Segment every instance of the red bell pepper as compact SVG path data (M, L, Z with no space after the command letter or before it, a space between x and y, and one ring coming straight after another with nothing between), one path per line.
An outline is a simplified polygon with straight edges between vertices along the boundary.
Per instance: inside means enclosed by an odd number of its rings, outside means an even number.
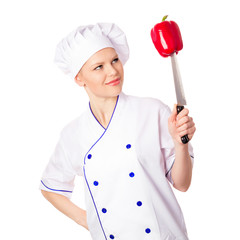
M168 16L164 16L161 23L159 23L154 26L151 31L151 37L155 47L161 56L166 57L171 56L174 52L178 53L178 51L182 50L183 46L182 38L181 35L180 30L177 24L173 21L165 21L167 17Z

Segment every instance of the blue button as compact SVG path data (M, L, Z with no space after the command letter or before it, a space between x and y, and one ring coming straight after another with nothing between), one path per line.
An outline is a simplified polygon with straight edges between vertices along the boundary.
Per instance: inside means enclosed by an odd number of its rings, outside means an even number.
M135 175L132 171L129 175L130 177L134 177Z
M88 159L91 159L92 155L90 153L88 156Z
M103 213L106 213L107 211L104 207L102 210Z
M151 231L148 227L145 231L146 233L150 233Z
M114 239L114 235L111 234L109 237L112 239Z
M99 182L98 184L98 181L94 181L94 185L97 186L98 186Z
M141 200L140 202L139 200L137 203L138 206L141 206L142 204Z
M131 148L131 144L127 144L126 147L127 149Z

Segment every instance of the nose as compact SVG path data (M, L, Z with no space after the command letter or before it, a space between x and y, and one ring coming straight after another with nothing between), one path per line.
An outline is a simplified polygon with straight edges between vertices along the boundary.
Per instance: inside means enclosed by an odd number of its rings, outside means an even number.
M112 76L116 75L118 71L117 70L114 66L110 64L107 68L107 74L108 76Z

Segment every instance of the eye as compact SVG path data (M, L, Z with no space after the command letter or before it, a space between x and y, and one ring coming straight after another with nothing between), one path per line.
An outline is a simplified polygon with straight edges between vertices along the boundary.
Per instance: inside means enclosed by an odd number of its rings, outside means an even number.
M112 62L114 63L118 62L119 58L115 58Z
M104 65L100 65L98 66L93 70L100 70L103 66Z

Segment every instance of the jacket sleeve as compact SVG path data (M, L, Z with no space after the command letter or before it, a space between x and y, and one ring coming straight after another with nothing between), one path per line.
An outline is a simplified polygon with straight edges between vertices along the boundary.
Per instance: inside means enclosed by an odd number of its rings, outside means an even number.
M74 170L68 157L68 155L64 147L63 141L61 136L57 143L48 163L43 173L39 189L43 190L60 194L66 196L66 197L71 198L74 187L74 180L76 175Z
M173 184L172 178L171 175L171 170L175 160L175 153L174 144L171 136L168 130L168 119L171 114L171 112L170 108L166 105L164 109L161 111L160 116L161 114L160 121L160 131L161 151L164 159L165 165L165 174L169 181ZM191 144L191 142L188 143L188 148L190 156L192 160L192 162L194 161L194 157L193 148Z

